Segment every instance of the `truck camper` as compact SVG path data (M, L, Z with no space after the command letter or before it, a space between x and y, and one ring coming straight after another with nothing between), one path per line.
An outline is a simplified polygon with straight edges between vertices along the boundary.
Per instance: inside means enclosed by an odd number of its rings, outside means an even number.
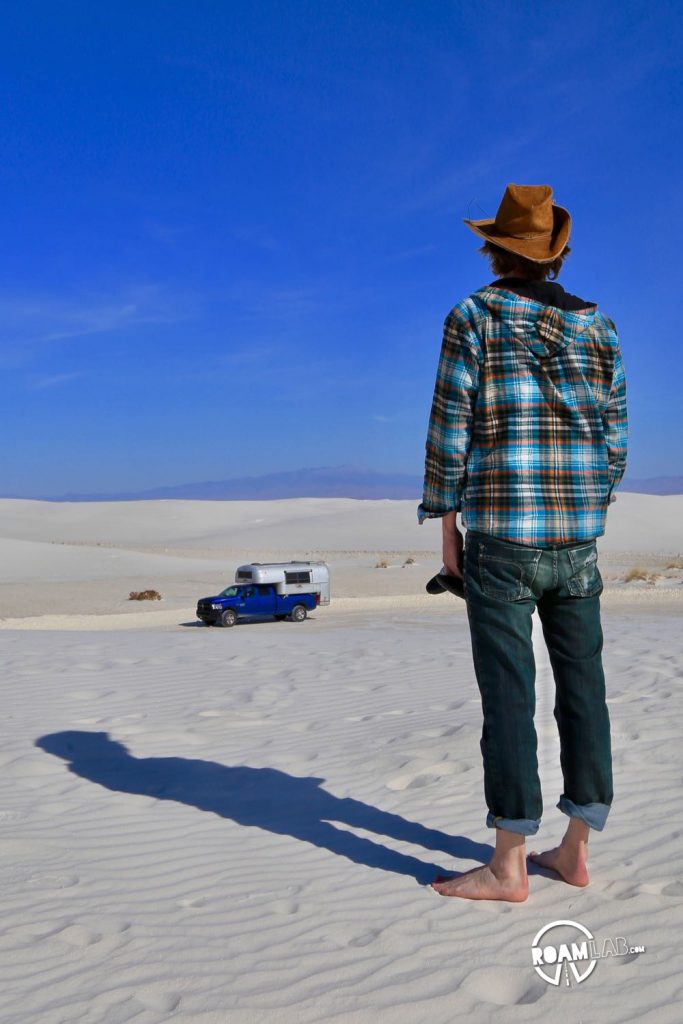
M283 563L252 563L238 567L235 576L235 583L244 583L273 584L278 594L283 595L301 593L320 593L319 605L330 605L329 569L324 561L291 561Z
M200 599L197 605L197 618L209 626L214 625L233 626L239 618L272 617L279 620L287 618L293 621L303 621L311 610L330 604L329 570L325 562L290 561L286 563L250 563L238 567L235 574L235 584L228 586L218 595Z

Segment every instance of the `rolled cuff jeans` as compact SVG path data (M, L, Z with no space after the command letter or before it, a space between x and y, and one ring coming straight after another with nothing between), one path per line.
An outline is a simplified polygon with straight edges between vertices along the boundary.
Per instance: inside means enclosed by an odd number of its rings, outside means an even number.
M611 739L602 660L603 637L600 615L600 596L604 585L599 571L596 540L537 548L514 543L469 529L465 536L463 559L464 588L475 673L481 697L484 718L480 746L483 759L485 799L488 809L486 824L531 836L538 831L543 809L537 758L537 737L534 725L536 669L532 641L532 614L537 608L555 680L554 714L559 732L563 791L556 806L569 817L578 817L595 830L603 830L613 799Z

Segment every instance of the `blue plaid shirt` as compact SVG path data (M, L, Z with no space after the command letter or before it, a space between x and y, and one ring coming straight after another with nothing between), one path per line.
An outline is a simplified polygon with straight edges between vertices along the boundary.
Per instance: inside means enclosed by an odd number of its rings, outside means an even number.
M463 526L514 542L535 546L592 539L605 533L607 509L626 468L628 431L625 372L615 325L591 303L578 310L558 308L490 284L457 304L446 317L427 434L423 498L417 510L418 522L460 510Z

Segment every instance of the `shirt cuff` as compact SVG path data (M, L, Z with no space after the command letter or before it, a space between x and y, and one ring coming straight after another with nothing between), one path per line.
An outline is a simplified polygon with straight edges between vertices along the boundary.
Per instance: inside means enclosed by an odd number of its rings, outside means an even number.
M614 492L619 486L624 475L625 469L625 465L622 463L614 463L609 466L608 473L608 504L614 497Z
M460 511L460 505L456 508L446 509L438 511L429 509L422 503L420 503L417 508L417 514L418 524L421 526L426 518L435 518L442 517L450 512L456 512Z

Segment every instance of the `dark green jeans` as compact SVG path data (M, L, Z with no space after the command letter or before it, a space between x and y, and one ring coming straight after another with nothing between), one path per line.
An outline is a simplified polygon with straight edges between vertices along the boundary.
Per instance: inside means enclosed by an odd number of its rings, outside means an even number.
M613 799L610 723L602 662L603 636L600 617L600 594L604 586L597 563L596 540L542 548L520 545L469 529L465 534L463 575L475 673L481 696L484 719L480 748L483 756L485 797L488 810L486 824L531 836L538 831L543 809L537 758L537 737L534 725L536 668L532 643L532 613L537 609L552 667L556 689L554 713L559 732L563 789L557 807L569 816L579 817L593 829L603 830Z

